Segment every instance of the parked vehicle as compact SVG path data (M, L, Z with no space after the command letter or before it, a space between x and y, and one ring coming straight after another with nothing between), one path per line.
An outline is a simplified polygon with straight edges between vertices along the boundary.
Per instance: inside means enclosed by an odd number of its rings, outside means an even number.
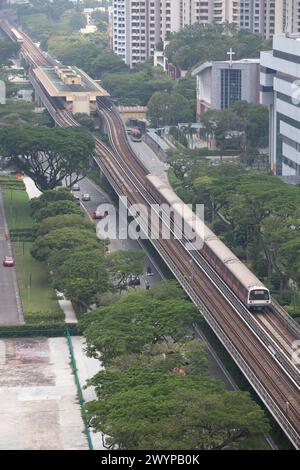
M146 275L149 276L153 276L154 274L150 266L148 266L146 271Z
M76 183L72 185L71 188L72 191L80 191L80 187L79 184Z
M141 284L140 277L137 275L130 275L128 279L128 285L133 286L139 286Z
M15 262L13 258L14 257L9 256L5 256L4 260L3 261L3 266L7 267L11 267L15 266Z
M99 213L98 211L94 211L93 214L93 219L98 220L100 220L104 218L108 215L108 211L105 211L104 214Z

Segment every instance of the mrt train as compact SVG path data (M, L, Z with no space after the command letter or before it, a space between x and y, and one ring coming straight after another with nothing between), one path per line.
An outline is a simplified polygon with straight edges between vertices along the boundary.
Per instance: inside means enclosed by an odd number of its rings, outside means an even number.
M11 28L11 32L15 38L17 42L22 43L23 41L23 36L20 35L18 31L14 28Z
M158 204L167 204L172 210L174 214L180 209L180 216L184 215L184 224L188 225L190 229L190 233L193 232L203 240L202 248L197 249L249 310L260 310L271 304L270 292L264 285L233 253L205 224L199 233L199 225L196 225L197 217L183 202L175 193L168 184L155 175L150 174L146 176L146 188ZM193 239L189 239L189 242L193 243ZM202 223L199 218L198 223ZM183 213L183 205L185 207Z

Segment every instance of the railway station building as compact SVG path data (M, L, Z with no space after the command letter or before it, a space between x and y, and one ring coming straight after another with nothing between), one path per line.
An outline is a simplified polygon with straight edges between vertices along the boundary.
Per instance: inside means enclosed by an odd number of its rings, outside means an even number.
M100 84L87 75L84 71L74 66L67 66L59 65L52 67L38 67L33 70L35 77L44 87L49 96L55 100L60 102L66 109L74 114L79 113L84 113L88 115L96 111L97 104L96 103L97 97L108 96L108 92L102 88Z

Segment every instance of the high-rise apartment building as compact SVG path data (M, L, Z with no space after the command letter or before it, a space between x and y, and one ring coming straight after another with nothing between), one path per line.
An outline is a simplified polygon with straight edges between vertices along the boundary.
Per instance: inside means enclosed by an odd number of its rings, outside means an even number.
M286 12L285 21L285 31L289 33L296 33L300 32L300 0L285 0L285 14Z
M134 66L136 63L144 61L152 56L156 45L159 41L167 38L169 33L178 31L183 27L197 22L202 23L221 23L227 20L227 5L228 1L232 3L232 0L208 0L204 1L194 0L113 0L112 31L111 43L114 51L130 66Z
M178 31L185 26L198 22L203 24L228 22L236 24L238 28L245 28L268 39L279 33L300 31L300 0L113 0L112 30L112 38L111 42L113 49L129 66L133 66L139 62L143 62L153 55L155 46L160 40L164 40L168 37L169 33Z

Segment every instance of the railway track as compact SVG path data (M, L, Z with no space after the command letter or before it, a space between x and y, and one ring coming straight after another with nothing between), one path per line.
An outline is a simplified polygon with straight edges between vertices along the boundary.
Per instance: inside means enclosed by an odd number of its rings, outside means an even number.
M221 290L226 298L230 298L231 303L249 326L256 332L270 352L269 346L273 344L277 349L278 358L284 369L289 371L297 384L300 385L299 367L291 363L292 342L300 338L300 330L298 326L295 322L289 321L285 318L276 309L277 326L276 324L277 333L274 337L274 329L270 322L266 322L261 321L262 316L251 315L249 311L241 302L217 273L211 267L204 257L198 251L192 251L187 254L188 260L193 260L197 265L203 269ZM129 145L122 121L119 116L112 112L111 108L100 100L98 100L102 111L105 115L105 119L110 128L115 130L109 132L110 142L116 152L120 157L128 154L128 162L137 163L137 158ZM146 170L139 164L133 174L139 182L142 181L145 185ZM293 334L288 334L288 342L284 341L278 341L278 337L287 335L287 323L289 332L293 332ZM157 203L148 193L147 202ZM264 314L272 317L273 312L267 309ZM134 170L136 166L130 166ZM182 240L187 243L187 239ZM285 346L289 344L288 348Z
M153 244L163 257L193 301L199 308L208 322L275 417L296 447L300 449L300 420L299 411L300 407L299 368L292 364L288 356L292 342L300 338L299 328L276 302L274 313L268 311L261 315L252 315L211 267L199 252L186 252L183 241L173 240L154 240ZM95 160L118 194L126 194L131 203L140 203L148 205L155 202L146 189L145 185L147 172L135 155L129 144L122 120L108 102L98 99L98 107L105 119L112 150L105 146L100 140L96 138L96 153ZM22 32L24 54L32 65L53 66L26 35ZM78 126L77 122L69 112L58 107L57 103L45 95L49 107L53 107L56 123L60 126ZM143 214L144 220L148 218L148 214ZM271 343L273 350L269 350Z

